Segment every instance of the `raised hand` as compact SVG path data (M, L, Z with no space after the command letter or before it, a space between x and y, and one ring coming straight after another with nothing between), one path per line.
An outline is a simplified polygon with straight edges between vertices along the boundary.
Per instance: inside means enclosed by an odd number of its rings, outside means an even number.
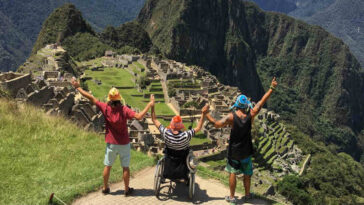
M78 82L74 76L71 81L72 86L77 89L79 86L80 88L80 85L79 80Z
M276 80L276 77L274 77L271 83L271 87L276 88L276 87L278 84Z
M203 107L201 111L202 111L203 114L207 114L209 111L209 105L207 102L204 107Z
M151 107L154 107L155 103L155 101L154 94L151 94L150 97L150 103Z

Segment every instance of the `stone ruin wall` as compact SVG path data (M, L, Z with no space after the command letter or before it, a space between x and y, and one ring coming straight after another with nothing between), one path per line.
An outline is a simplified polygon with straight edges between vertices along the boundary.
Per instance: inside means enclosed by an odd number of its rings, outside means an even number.
M3 89L6 90L10 91L10 94L13 96L11 97L15 97L19 89L24 88L26 88L31 82L31 75L29 74L24 74L16 73L8 72L10 73L6 73L0 74L0 84Z
M8 85L20 81L12 92L18 94L21 100L43 107L48 114L63 115L68 117L84 128L99 131L103 131L104 120L102 114L93 107L86 101L75 101L75 91L67 89L69 82L62 82L55 80L44 81L40 80L32 81L30 74L25 75L13 74L0 74L1 85L4 86L4 82ZM167 83L167 74L162 71L169 72L170 76L178 77L183 76L193 76L202 80L201 89L196 91L186 90L180 89L176 97L168 98L169 102L182 114L190 115L190 110L185 109L181 109L181 102L186 102L198 99L200 103L211 101L208 99L213 99L212 104L215 109L215 116L221 116L227 113L226 111L233 102L234 99L240 92L237 87L226 86L219 83L215 76L213 76L201 68L195 67L191 68L192 71L187 72L184 65L170 60L166 61L144 56L139 57L124 55L115 59L119 59L115 64L123 60L128 61L128 64L137 60L146 67L146 70L151 70L151 63L155 63L160 69L154 72L160 76L166 75L160 78L162 82ZM133 129L129 130L132 140L132 144L138 149L149 152L156 153L160 153L164 145L159 136L150 134L147 123L142 121L143 130ZM206 136L211 139L215 147L221 150L226 149L226 144L229 133L229 129L222 129L218 130L207 124L203 130ZM284 150L283 154L292 152L293 146L288 150ZM278 152L274 152L269 158L276 156ZM58 73L49 73L53 77ZM200 114L198 110L192 114ZM235 96L231 99L227 96ZM171 117L166 116L167 120Z
M0 75L2 89L3 88L9 90L14 98L19 102L26 102L42 108L49 114L58 115L62 115L73 120L86 129L91 129L97 131L103 131L103 121L101 113L94 108L90 109L91 105L87 102L77 101L75 99L75 91L72 89L68 89L72 86L69 82L63 81L53 81L54 79L50 81L39 79L32 79L31 74L11 73L4 73ZM60 76L60 73L52 71L52 76ZM44 72L45 75L48 72Z

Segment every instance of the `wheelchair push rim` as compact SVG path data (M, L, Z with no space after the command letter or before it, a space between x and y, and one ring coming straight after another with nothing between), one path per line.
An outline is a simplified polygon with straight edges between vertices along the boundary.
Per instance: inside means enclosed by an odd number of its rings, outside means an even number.
M193 198L195 194L195 174L193 173L189 173L189 198L192 199L193 199Z
M159 191L162 177L163 169L163 157L162 159L158 161L155 172L154 181L154 191L156 196L160 195L159 194Z

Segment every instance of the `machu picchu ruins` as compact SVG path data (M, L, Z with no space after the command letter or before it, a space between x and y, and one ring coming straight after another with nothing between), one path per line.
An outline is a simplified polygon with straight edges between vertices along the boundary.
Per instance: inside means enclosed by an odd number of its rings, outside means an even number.
M101 58L96 62L78 64L80 69L75 69L73 61L71 68L62 62L68 62L66 52L62 47L50 44L36 54L44 57L42 66L34 70L32 62L27 62L20 68L21 73L0 73L1 88L10 91L11 95L19 102L26 102L42 108L45 112L51 115L61 115L75 122L80 126L86 129L102 133L104 128L104 120L100 110L93 106L71 87L70 82L73 76L79 76L84 85L91 83L97 87L104 86L105 81L90 76L87 72L93 72L101 74L109 69L122 69L129 73L134 86L121 86L114 84L112 85L121 90L137 89L131 96L140 98L142 102L148 102L150 94L154 94L157 104L165 104L166 109L170 109L171 113L157 116L167 122L175 115L181 115L187 125L195 123L201 114L200 110L207 102L211 106L211 115L219 119L230 112L230 107L241 92L237 87L228 86L219 82L215 76L197 66L191 66L171 60L145 55L117 55L112 52L105 52L105 57ZM279 120L279 115L265 109L264 108L255 121L255 126L258 131L254 142L257 150L256 159L272 169L271 179L293 173L300 173L301 169L301 163L304 159L302 152L295 144L285 127ZM141 121L133 120L128 123L131 144L136 150L145 152L152 156L163 153L164 143L159 132L149 118ZM206 122L201 134L209 140L201 144L190 145L202 162L213 159L221 159L225 157L230 132L229 128L216 129L210 123ZM64 56L56 60L55 56ZM138 112L138 107L131 107ZM127 100L126 106L131 106ZM103 102L107 99L99 99Z

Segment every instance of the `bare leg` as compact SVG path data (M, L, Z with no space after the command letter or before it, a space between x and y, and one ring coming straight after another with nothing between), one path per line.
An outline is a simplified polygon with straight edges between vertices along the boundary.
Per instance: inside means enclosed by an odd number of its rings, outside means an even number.
M243 179L245 191L245 196L251 195L250 194L250 190L251 180L251 176L248 175L244 175L244 181Z
M233 198L235 194L236 184L236 174L232 173L230 173L229 181L230 193L230 198Z
M129 167L123 167L123 177L125 189L125 192L127 192L129 188L130 171Z
M108 189L108 182L110 174L111 166L105 166L103 171L103 175L104 183L103 189L104 191L107 187Z

